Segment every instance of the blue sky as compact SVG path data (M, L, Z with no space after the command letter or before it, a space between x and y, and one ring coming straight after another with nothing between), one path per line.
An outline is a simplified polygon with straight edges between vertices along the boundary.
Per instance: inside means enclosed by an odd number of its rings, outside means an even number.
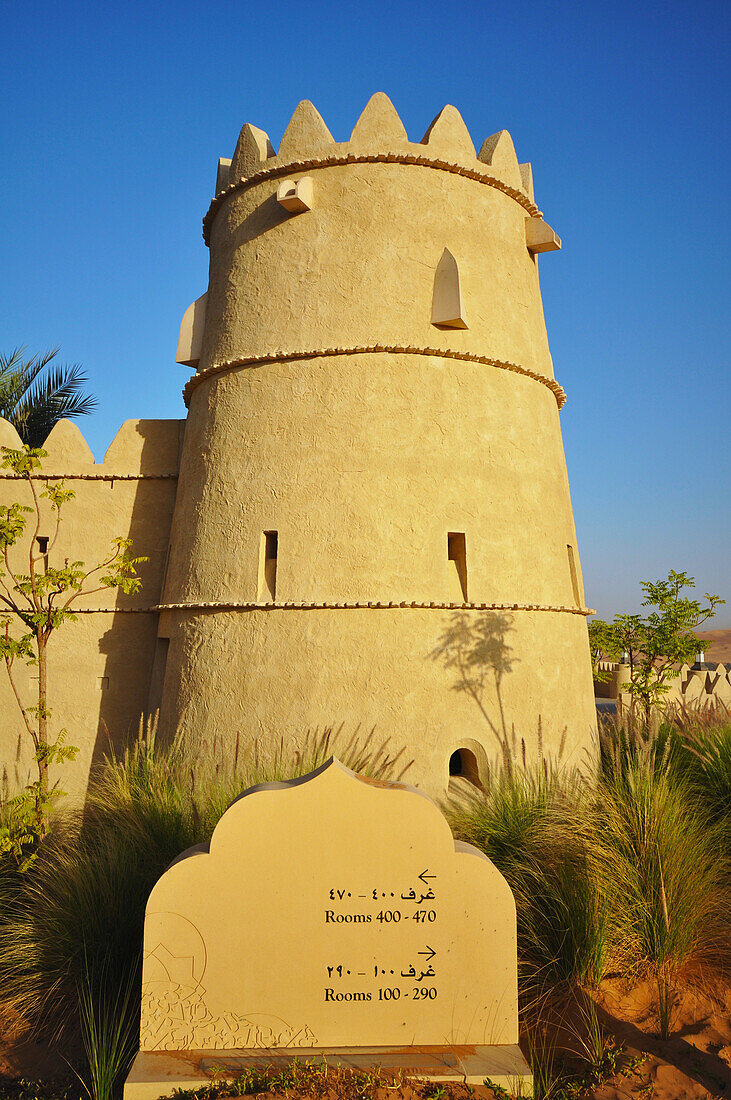
M230 156L243 121L261 125L277 143L298 100L312 98L337 140L345 140L371 92L389 93L414 141L447 101L459 108L477 144L500 128L511 130L520 159L533 162L537 202L564 242L563 251L540 259L544 304L557 377L568 393L562 424L588 602L605 616L639 606L639 581L686 569L701 587L731 599L729 476L729 319L727 245L730 8L723 2L512 2L485 0L247 3L237 2L26 2L0 6L2 195L1 351L23 344L34 352L61 343L64 361L83 363L100 409L79 423L98 460L126 417L183 417L180 390L189 372L173 362L181 312L207 285L207 255L199 227L213 191L217 158ZM731 625L731 610L725 608L712 625Z

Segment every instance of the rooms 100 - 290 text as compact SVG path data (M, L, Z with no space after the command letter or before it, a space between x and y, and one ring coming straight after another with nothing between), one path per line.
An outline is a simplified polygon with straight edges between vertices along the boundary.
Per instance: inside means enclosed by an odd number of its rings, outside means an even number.
M437 996L437 989L433 987L415 987L409 992L404 992L403 997L415 1000L434 1000ZM387 987L378 989L378 1000L381 1001L399 1000L403 994L399 987Z

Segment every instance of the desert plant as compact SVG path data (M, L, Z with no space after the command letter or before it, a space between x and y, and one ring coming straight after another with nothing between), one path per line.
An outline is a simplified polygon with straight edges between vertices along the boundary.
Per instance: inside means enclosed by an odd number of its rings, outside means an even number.
M728 835L731 828L731 715L726 707L721 704L713 708L707 709L677 708L671 719L680 750L678 766L697 797L704 805L713 820L725 823Z
M562 1070L561 1059L555 1030L547 1026L543 1013L539 1013L538 1017L532 1020L524 1034L525 1047L533 1078L533 1100L562 1100L566 1096L565 1087L567 1080Z
M66 816L43 846L32 868L25 873L20 894L0 928L0 984L3 1000L48 1039L73 1041L79 1034L78 989L97 975L114 971L121 982L139 954L145 901L154 880L155 855L165 868L163 851L141 851L130 838L102 830L84 831L82 820ZM103 987L99 988L97 1000L102 1000Z
M616 1072L618 1059L621 1049L614 1038L608 1034L601 1022L594 999L581 992L577 998L575 1020L573 1031L576 1042L576 1052L583 1066L583 1079L588 1087L597 1086Z
M724 873L719 857L719 832L681 778L636 762L604 782L592 849L595 872L611 916L615 954L623 970L630 971L642 963L655 967L679 967L691 959L716 951L721 938L724 907Z
M710 707L677 706L666 709L662 721L655 723L645 722L640 715L625 713L619 718L603 720L600 729L601 766L603 778L611 786L616 780L626 780L629 773L651 769L658 775L665 774L682 785L687 799L725 829L727 841L731 839L731 715L723 703ZM728 842L721 849L728 851Z
M490 779L484 791L477 790L470 796L449 801L444 808L455 836L478 847L509 877L512 867L521 868L528 857L544 845L547 826L553 818L552 810L559 796L558 792L561 780L558 772L538 767L534 769L512 767L502 769Z
M653 969L653 973L657 994L657 1010L658 1030L661 1039L667 1040L670 1036L675 1018L679 969L671 959L656 965Z
M95 974L86 969L78 988L78 999L81 1036L86 1057L88 1082L79 1074L79 1079L91 1100L110 1100L117 1095L117 1087L130 1068L137 1046L138 1039L137 1024L138 1014L137 1010L139 962L131 968L121 986L108 980L106 967L102 964L99 972Z
M729 878L729 779L731 775L731 723L719 721L718 714L683 709L667 715L654 731L650 723L614 729L610 768L605 767L606 783L603 810L608 814L597 833L603 869L609 873L605 889L611 894L615 943L633 951L648 967L656 988L658 1032L666 1039L672 1031L679 971L692 960L721 953L728 948Z
M486 790L447 805L446 810L455 835L481 848L507 878L515 897L518 916L519 951L523 984L595 984L601 979L608 949L608 922L605 899L597 888L587 853L590 804L586 783L577 775L542 766L527 770L514 765L492 778Z
M83 562L65 560L61 567L49 566L49 557L58 539L64 506L76 495L61 481L49 482L41 490L36 474L47 451L26 446L21 451L3 447L1 465L26 483L32 506L17 502L0 506L0 552L4 568L0 568L0 654L31 745L38 778L14 798L8 823L0 828L0 852L12 854L20 866L26 868L36 855L37 845L48 833L53 796L61 793L50 788L49 767L73 758L78 750L66 744L64 729L52 736L49 723L48 648L52 637L64 622L76 619L73 606L78 597L116 588L128 594L138 591L141 585L135 566L148 559L129 557L130 539L114 538L108 558L88 569ZM38 667L38 688L33 703L23 698L13 668L18 661ZM11 552L26 535L26 514L31 514L32 534L28 551L27 573L11 562ZM54 532L41 549L38 537L42 522L41 498L48 499L54 519Z
M539 857L530 859L517 877L513 888L518 909L523 983L531 979L544 987L584 985L595 988L604 976L609 949L609 917L607 900L598 888L586 850L587 840L581 828L571 833L567 828L561 835L557 832Z
M79 988L86 989L96 1012L106 1003L109 988L123 989L131 972L137 974L146 900L157 878L181 851L209 838L223 809L246 788L259 783L306 774L335 752L344 762L378 778L395 778L404 771L401 758L389 755L387 743L375 744L371 736L345 738L343 728L304 735L298 745L249 746L232 754L225 745L187 747L179 739L165 749L157 745L155 720L141 723L138 739L118 758L112 757L93 775L83 814L63 813L32 867L24 874L19 895L0 922L0 987L3 999L45 1035L56 1040L79 1033ZM137 988L133 1009L140 1008Z
M637 769L650 769L659 774L674 771L681 748L675 727L671 722L650 723L634 711L624 711L620 716L603 716L599 729L600 767L602 779L610 784L616 780L626 780L630 772Z

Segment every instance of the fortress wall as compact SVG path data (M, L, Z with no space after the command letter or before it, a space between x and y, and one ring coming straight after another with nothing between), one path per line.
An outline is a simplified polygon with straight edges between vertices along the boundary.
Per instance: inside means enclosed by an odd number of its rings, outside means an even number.
M406 746L405 759L415 759L406 779L439 798L447 787L449 756L460 747L480 747L484 762L499 766L505 739L515 760L527 759L537 761L541 751L589 771L594 763L596 722L590 671L584 659L586 627L584 617L563 612L492 612L420 608L325 610L261 609L245 612L165 612L160 631L171 636L165 689L166 703L194 744L211 744L215 736L231 743L278 742L282 736L294 744L309 730L344 724L347 737L359 726L364 736L373 729L374 744L389 738L392 750Z
M38 484L47 476L64 480L77 496L63 507L59 538L49 554L49 565L58 567L67 558L92 567L109 556L114 536L133 539L132 554L150 558L138 568L144 584L140 593L129 597L108 588L77 600L78 620L61 625L49 644L49 701L52 709L51 732L66 728L69 742L81 749L75 762L63 766L62 788L75 795L83 795L92 761L101 757L109 745L106 729L118 749L136 729L140 713L146 709L157 636L157 614L148 610L160 600L177 480L178 457L183 421L125 421L110 446L102 463L96 463L77 426L68 420L60 422L48 438ZM11 790L26 782L32 755L4 667L0 667L0 758ZM29 486L3 470L0 477L0 503L32 503ZM37 682L35 669L15 668L23 697L32 704ZM10 555L11 568L26 572L31 530ZM52 539L55 523L48 502L42 501L41 535ZM20 442L12 427L3 421L0 425L0 445L19 447Z
M704 667L679 666L679 675L667 682L669 690L662 698L662 706L684 706L705 708L719 706L729 708L731 704L731 668L722 663L704 662ZM602 682L594 681L595 697L616 701L621 709L630 710L634 699L624 688L629 678L629 666L603 660L599 666L604 672L609 672L611 678Z

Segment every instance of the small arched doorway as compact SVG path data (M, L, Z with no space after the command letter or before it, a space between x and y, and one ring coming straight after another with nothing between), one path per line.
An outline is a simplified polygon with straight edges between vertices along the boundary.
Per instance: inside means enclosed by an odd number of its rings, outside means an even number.
M459 777L471 783L478 788L482 788L477 758L474 752L470 748L462 747L452 753L449 760L449 773L450 779Z

